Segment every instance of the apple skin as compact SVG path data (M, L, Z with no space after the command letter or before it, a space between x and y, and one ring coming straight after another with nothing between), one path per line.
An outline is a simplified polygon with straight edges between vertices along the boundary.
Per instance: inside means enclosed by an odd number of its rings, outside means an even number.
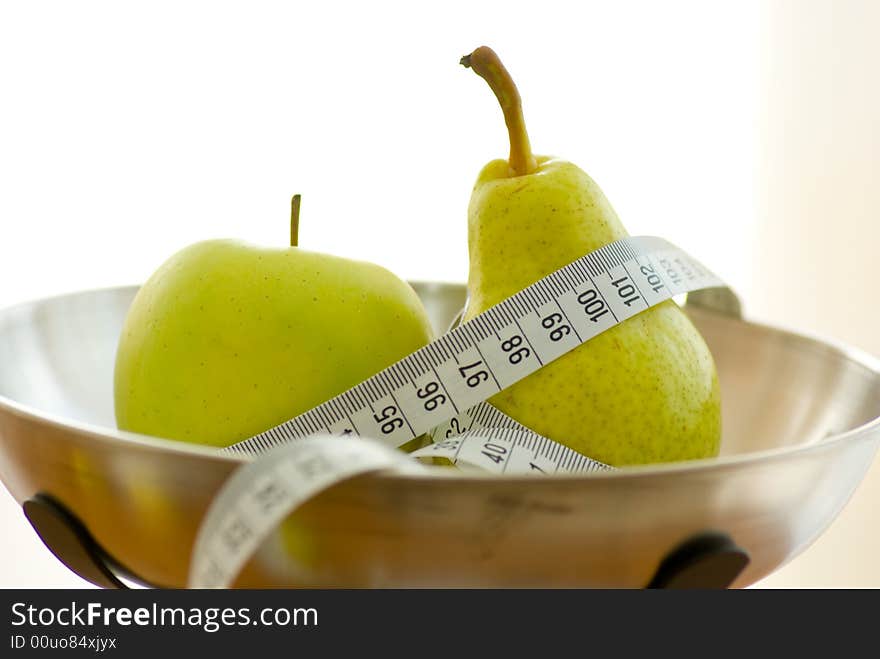
M169 258L138 291L125 320L117 351L114 378L115 414L120 429L153 436L223 447L271 428L341 393L434 339L427 313L412 287L389 271L374 264L303 250L297 247L265 248L234 240L210 240L188 246Z

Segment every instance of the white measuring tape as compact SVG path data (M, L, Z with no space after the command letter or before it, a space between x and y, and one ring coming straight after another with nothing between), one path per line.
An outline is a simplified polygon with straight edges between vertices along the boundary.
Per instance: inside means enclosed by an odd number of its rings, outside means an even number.
M280 425L223 450L259 457L236 471L210 506L195 541L188 585L194 588L227 587L270 533L293 510L332 485L354 476L381 470L417 472L429 469L413 458L443 457L455 463L496 473L529 473L588 472L610 468L554 441L534 433L484 401L604 331L646 309L680 294L707 288L725 288L724 283L698 261L667 241L653 237L627 237L594 251L542 279L335 398ZM426 433L434 442L409 454L395 449Z

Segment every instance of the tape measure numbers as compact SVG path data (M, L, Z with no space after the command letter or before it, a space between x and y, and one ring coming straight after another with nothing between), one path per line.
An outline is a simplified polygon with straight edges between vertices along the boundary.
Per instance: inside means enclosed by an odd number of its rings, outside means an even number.
M473 418L468 410L604 331L642 311L679 294L724 284L700 263L667 241L651 237L627 237L598 249L551 274L340 395L323 404L269 430L235 444L224 450L260 454L279 444L318 433L370 437L395 448L456 418L463 429L460 413Z
M379 470L421 473L427 468L412 458L442 457L494 473L536 474L599 471L609 467L535 433L483 401L604 331L642 311L682 293L725 286L719 278L679 248L657 237L628 237L601 248L556 271L335 398L280 425L224 449L256 458L236 471L209 508L194 544L189 581L190 588L227 587L273 529L298 506L341 480ZM393 449L428 432L434 443L408 454Z

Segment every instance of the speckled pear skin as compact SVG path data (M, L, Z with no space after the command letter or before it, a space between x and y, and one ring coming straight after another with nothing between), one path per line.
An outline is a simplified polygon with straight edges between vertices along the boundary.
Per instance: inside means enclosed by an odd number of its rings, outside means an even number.
M721 437L721 410L718 378L712 355L700 334L676 303L670 300L644 311L601 334L491 398L489 402L528 427L597 460L616 466L677 461L717 456ZM494 160L483 168L475 184L469 207L469 298L465 321L583 255L628 234L597 184L577 166L555 158L537 157L538 170L525 176L513 176L506 160Z

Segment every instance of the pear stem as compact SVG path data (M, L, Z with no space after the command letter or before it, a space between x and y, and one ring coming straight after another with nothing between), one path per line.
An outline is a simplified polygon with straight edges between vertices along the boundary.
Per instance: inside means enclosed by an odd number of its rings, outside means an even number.
M509 136L510 146L509 163L515 176L530 174L537 169L537 164L531 149L530 143L523 116L521 98L515 83L498 56L492 49L486 46L481 46L461 59L460 63L465 67L470 68L487 82L494 93L502 109Z
M294 247L298 246L298 233L301 198L301 194L295 194L291 200L290 232L290 245Z

